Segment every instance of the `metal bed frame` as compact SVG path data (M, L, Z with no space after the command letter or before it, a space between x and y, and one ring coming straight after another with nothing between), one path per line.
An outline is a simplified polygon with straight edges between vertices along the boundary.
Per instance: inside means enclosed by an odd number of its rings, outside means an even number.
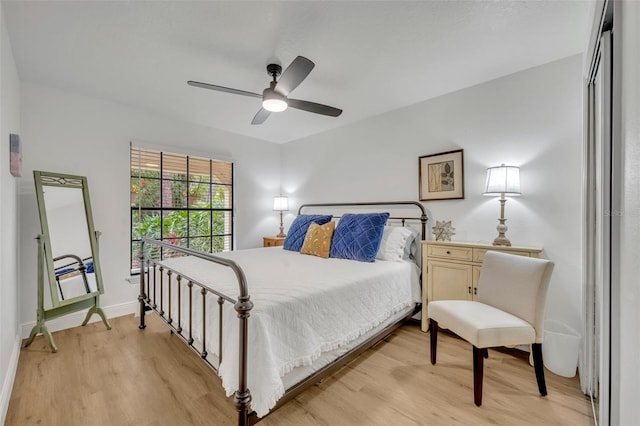
M222 360L222 340L223 330L222 311L224 303L231 303L237 312L239 327L238 345L239 343L238 388L235 392L233 400L238 412L238 425L243 426L252 425L261 420L250 408L251 393L247 386L248 332L248 322L253 304L250 298L248 283L241 267L234 261L188 248L180 247L161 241L143 238L141 244L140 257L140 293L138 297L140 313L139 329L145 329L145 315L147 310L153 310L168 324L171 333L175 334L200 356L203 361L218 374L218 367L207 359L206 328L207 320L206 299L207 293L217 296L219 337L218 346L219 366ZM224 294L191 278L187 275L163 264L162 260L152 259L147 256L146 245L167 249L178 253L197 257L231 269L236 276L238 287L237 298ZM382 340L386 338L406 320L418 312L418 308L413 312L389 325L345 354L288 389L269 414L277 409L312 385L329 376ZM407 221L419 221L421 225L421 239L425 239L427 218L424 206L417 201L399 201L395 202L369 202L347 203L304 204L299 207L298 214L305 208L362 207L376 207L376 211L384 207L416 207L421 211L419 216L390 217L389 220L400 221L404 227ZM202 297L202 316L201 349L195 346L192 332L194 295L194 285ZM181 328L183 317L181 297L185 280L189 295L188 330ZM177 288L177 318L173 318L172 302L172 278L174 274ZM165 276L167 280L167 304L164 299Z

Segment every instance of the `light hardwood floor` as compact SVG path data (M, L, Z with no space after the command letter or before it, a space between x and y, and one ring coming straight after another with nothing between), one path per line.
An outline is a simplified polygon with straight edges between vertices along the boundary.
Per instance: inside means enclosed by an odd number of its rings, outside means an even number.
M485 362L483 407L473 405L471 346L447 333L439 333L437 366L429 363L428 334L422 333L417 324L406 324L390 337L318 385L311 388L263 420L259 425L395 425L593 425L590 402L580 391L578 378L566 379L546 371L549 396L539 397L533 371L525 358L494 350ZM22 349L5 425L223 425L236 424L236 412L230 398L226 398L216 375L153 315L148 315L148 328L139 331L133 315L111 319L112 330L108 331L99 323L53 333L59 352L52 354L40 335L29 349Z

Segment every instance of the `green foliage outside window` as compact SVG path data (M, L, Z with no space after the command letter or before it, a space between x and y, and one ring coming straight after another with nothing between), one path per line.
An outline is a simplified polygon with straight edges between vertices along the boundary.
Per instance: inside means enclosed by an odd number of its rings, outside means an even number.
M224 248L224 238L211 238L211 235L225 235L225 212L215 211L211 212L210 209L225 208L225 190L221 187L216 187L214 196L211 203L197 203L193 208L201 208L206 210L175 210L165 215L163 220L157 212L146 216L131 228L133 240L138 240L144 237L159 239L161 237L173 244L186 246L187 244L183 237L190 236L188 247L198 250L208 252L222 252ZM137 211L133 218L138 222ZM213 247L209 248L212 243Z

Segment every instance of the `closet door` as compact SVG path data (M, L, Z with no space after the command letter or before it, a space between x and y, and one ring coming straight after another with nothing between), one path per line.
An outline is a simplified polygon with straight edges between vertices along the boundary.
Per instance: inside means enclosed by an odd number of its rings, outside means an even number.
M612 209L612 160L613 156L612 143L612 40L610 31L606 31L601 34L587 85L587 132L585 156L586 166L585 220L586 224L585 235L585 257L584 262L585 292L584 296L585 306L584 351L581 367L581 381L583 391L588 395L598 399L600 416L607 423L610 395L611 307L611 234L612 219L619 213Z

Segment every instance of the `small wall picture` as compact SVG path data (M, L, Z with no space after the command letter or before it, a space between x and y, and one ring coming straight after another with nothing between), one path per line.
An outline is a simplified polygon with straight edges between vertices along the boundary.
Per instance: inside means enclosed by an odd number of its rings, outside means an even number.
M419 157L419 193L421 201L451 199L460 199L464 198L463 154L463 149L446 152L432 155L428 155Z
M22 173L22 159L20 137L16 134L10 134L10 173L15 177L21 177Z

